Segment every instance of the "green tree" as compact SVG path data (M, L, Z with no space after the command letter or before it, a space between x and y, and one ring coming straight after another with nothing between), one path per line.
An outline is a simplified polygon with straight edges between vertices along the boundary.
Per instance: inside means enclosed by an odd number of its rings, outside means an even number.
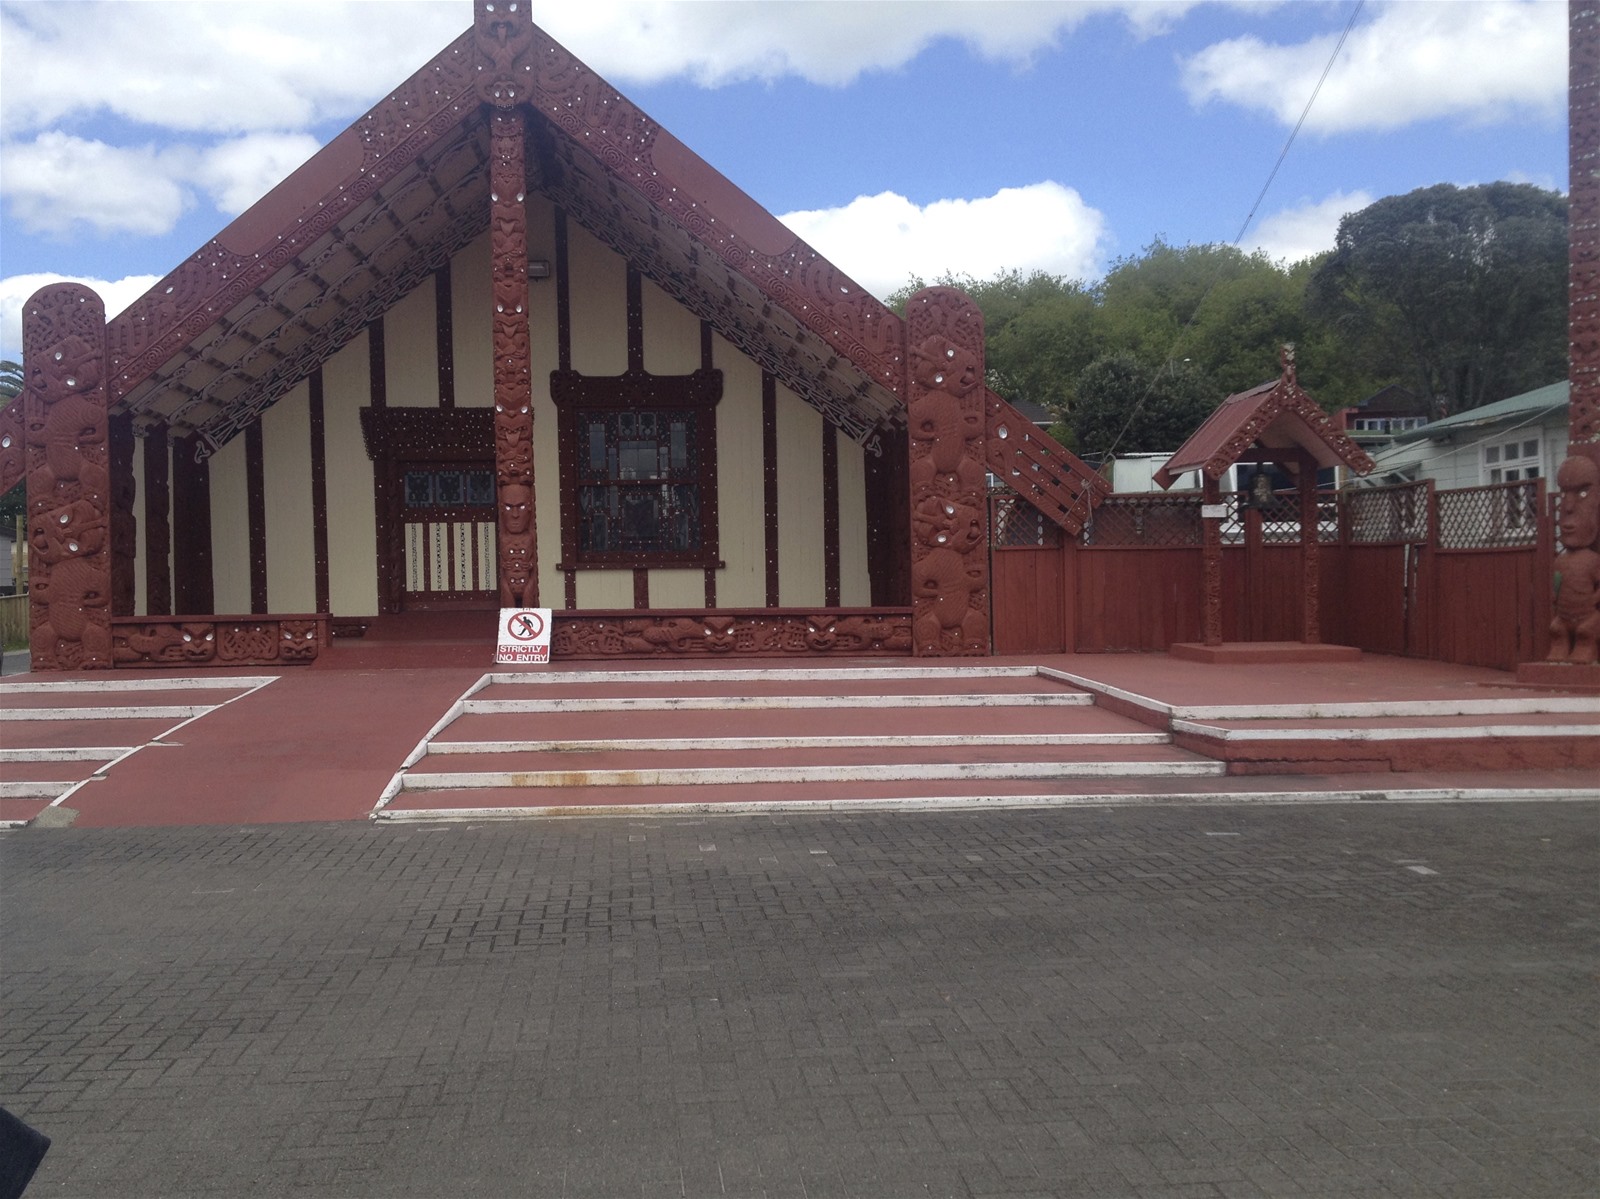
M1216 383L1201 369L1178 362L1153 367L1130 353L1114 353L1098 358L1080 374L1076 384L1077 400L1072 419L1079 454L1098 458L1110 453L1175 451L1210 413L1223 396Z
M1335 250L1315 271L1309 292L1312 314L1329 322L1361 364L1359 373L1405 382L1431 396L1444 412L1459 412L1559 379L1566 368L1567 199L1530 185L1503 182L1466 188L1443 184L1383 199L1341 220Z

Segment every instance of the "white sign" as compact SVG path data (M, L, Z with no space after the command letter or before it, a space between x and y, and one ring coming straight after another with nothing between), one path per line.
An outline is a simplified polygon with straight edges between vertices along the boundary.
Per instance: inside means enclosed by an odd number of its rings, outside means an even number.
M1227 504L1202 504L1201 509L1201 519L1225 519L1227 515Z
M550 658L552 611L546 608L502 608L500 612L496 664L548 664Z

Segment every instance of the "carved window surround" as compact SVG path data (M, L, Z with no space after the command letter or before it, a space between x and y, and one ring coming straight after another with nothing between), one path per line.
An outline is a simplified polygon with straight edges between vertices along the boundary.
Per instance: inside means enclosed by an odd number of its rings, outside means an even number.
M634 368L619 376L585 376L567 369L551 372L551 394L557 408L561 488L562 561L556 568L565 571L581 569L720 568L718 531L715 409L723 391L722 371L703 368L685 376L662 376ZM672 451L666 472L653 477L659 487L681 488L693 496L698 528L687 549L602 549L590 544L584 528L583 494L587 488L591 497L628 488L619 470L590 471L590 425L605 426L609 438L618 413L690 415L694 443Z

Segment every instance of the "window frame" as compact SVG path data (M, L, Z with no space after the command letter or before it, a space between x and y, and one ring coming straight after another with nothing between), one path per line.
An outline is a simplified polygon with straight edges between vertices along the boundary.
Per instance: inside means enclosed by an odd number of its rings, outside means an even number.
M556 565L560 571L595 569L721 569L718 533L716 407L722 397L722 371L703 369L681 376L654 375L636 369L619 376L587 376L571 371L551 371L551 395L557 409L561 492L562 561ZM611 415L624 412L693 413L695 470L692 485L698 488L700 536L699 547L688 551L588 550L581 545L582 515L580 496L583 487L593 485L584 466L588 459L588 436L591 414Z

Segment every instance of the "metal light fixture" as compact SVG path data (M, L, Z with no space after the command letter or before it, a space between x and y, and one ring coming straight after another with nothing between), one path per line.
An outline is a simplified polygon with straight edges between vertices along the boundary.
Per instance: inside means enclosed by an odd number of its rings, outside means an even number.
M529 280L542 280L550 278L552 273L552 266L550 261L546 259L529 259L527 266L527 272Z

